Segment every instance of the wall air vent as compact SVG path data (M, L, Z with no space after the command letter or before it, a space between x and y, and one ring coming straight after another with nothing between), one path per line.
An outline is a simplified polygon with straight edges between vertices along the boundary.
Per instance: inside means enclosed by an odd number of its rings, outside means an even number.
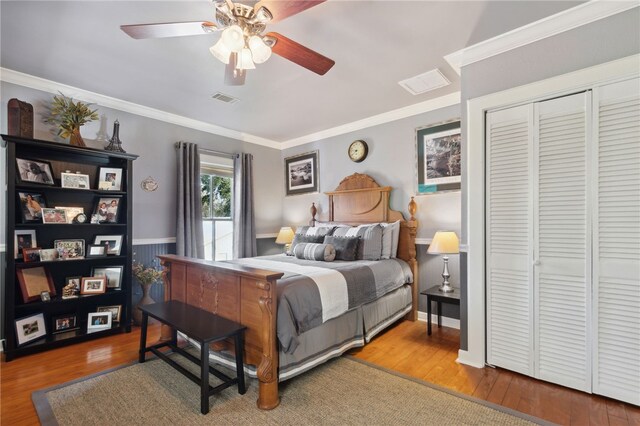
M225 103L231 104L239 102L239 99L222 93L218 92L212 95L213 100L214 99Z
M399 82L400 85L412 94L415 95L421 94L432 90L446 86L450 84L450 81L437 69L435 69Z

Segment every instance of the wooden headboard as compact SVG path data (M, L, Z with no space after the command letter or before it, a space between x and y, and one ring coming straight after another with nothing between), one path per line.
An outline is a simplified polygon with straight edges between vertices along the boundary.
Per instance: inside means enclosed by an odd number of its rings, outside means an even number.
M336 222L354 225L370 223L401 221L400 234L397 257L407 262L410 266L414 275L413 296L413 309L408 319L417 320L418 290L418 269L416 257L416 248L415 241L418 223L415 218L416 204L412 197L408 207L412 218L405 220L402 212L389 209L389 200L392 187L386 186L382 188L371 176L364 174L355 173L344 178L335 190L325 193L329 198L329 222ZM315 218L317 210L314 203L311 208L312 217L311 221L312 225L324 223Z

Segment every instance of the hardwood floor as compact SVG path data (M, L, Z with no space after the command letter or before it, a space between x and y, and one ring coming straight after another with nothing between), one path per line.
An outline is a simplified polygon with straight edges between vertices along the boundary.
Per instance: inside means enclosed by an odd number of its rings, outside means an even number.
M398 324L376 338L364 348L351 351L351 355L375 364L467 394L557 423L569 425L627 425L640 426L640 408L602 397L590 395L533 379L501 369L477 369L456 363L459 337L459 331L452 329L435 327L432 336L426 336L426 323L405 321ZM0 425L33 425L39 423L31 400L31 393L35 391L131 362L136 360L139 341L139 328L135 327L133 332L96 340L18 359L0 364ZM155 325L149 328L149 342L159 338L159 326Z

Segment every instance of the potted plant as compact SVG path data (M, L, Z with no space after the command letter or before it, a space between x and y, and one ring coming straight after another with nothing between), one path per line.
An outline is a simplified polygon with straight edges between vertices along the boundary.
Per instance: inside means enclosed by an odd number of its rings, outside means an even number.
M149 294L151 288L154 283L159 281L162 277L162 271L154 268L155 267L145 267L143 264L134 262L132 270L134 278L140 283L143 291L143 295L133 311L133 317L135 324L140 325L142 322L142 311L137 307L154 303L156 303Z
M59 128L57 134L64 138L70 138L70 145L82 146L86 146L80 134L80 127L84 124L98 119L97 110L91 110L90 104L86 104L80 101L75 101L71 98L67 97L60 93L60 96L54 96L50 111L50 115L44 121L55 125Z

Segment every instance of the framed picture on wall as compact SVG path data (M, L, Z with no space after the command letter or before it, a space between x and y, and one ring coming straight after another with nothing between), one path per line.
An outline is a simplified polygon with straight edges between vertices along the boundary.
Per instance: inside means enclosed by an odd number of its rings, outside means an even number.
M416 129L416 177L417 185L416 194L426 194L445 191L457 190L461 189L461 140L460 119L428 126Z
M291 157L285 158L286 196L308 193L318 192L319 190L318 150Z

